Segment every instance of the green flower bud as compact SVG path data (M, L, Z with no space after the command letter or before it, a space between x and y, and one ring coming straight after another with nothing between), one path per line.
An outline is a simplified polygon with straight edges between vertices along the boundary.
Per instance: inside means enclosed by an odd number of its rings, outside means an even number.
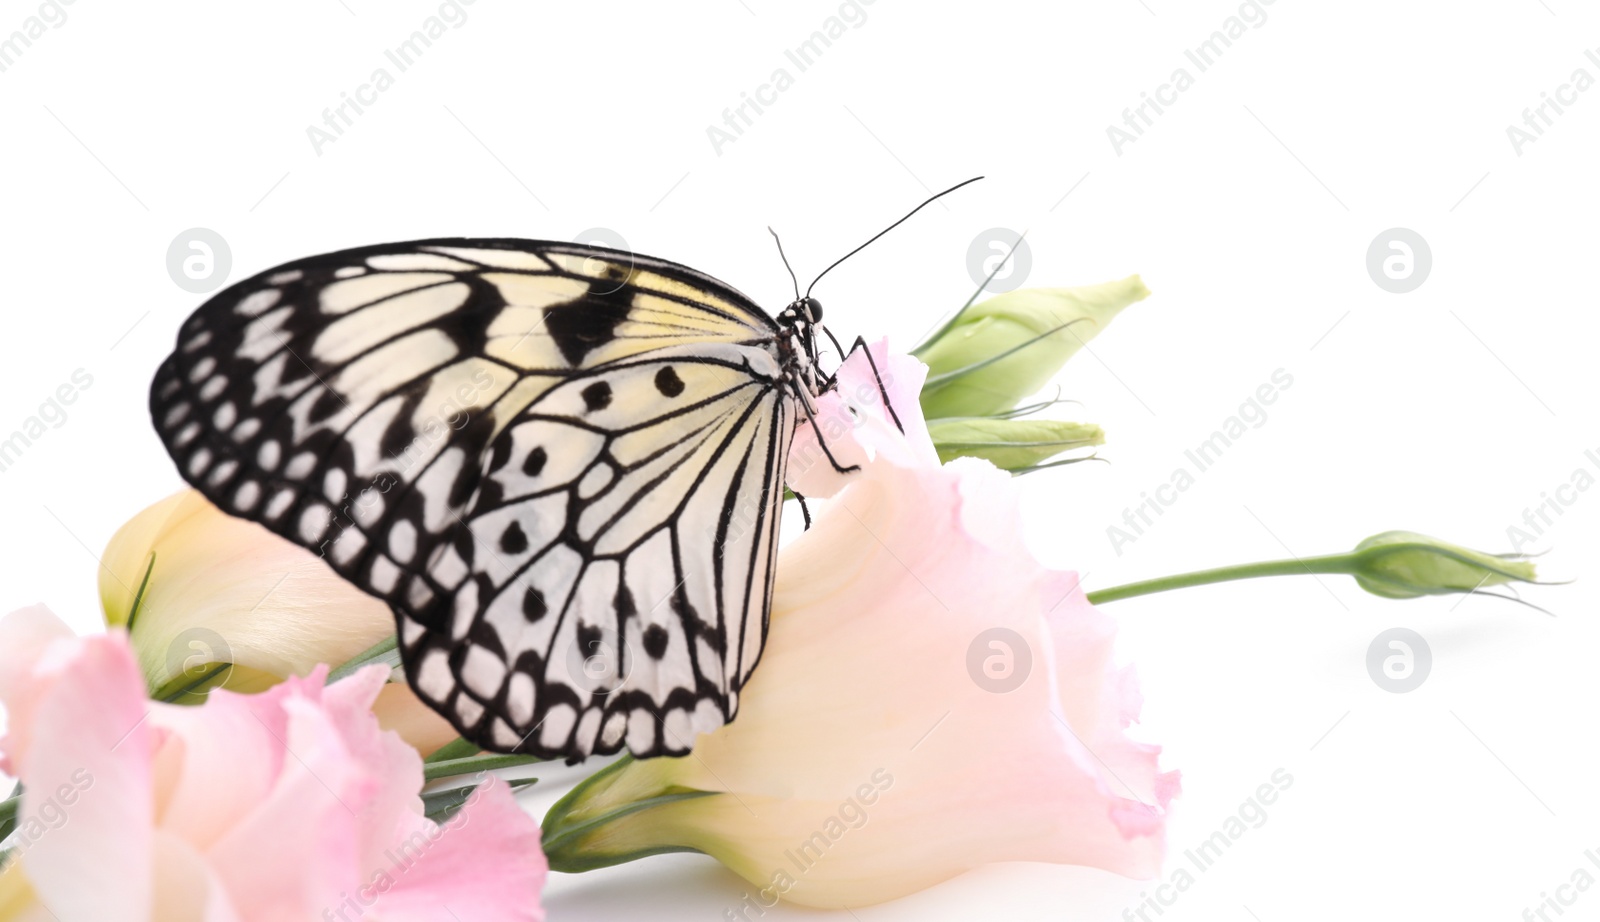
M1378 596L1401 599L1432 595L1474 592L1487 587L1516 582L1535 582L1535 565L1520 555L1496 555L1470 550L1423 535L1401 531L1390 531L1370 537L1358 544L1352 556L1352 574L1363 589Z
M1072 288L1024 289L1003 294L967 306L912 354L928 365L931 372L920 396L926 418L988 416L1013 408L1020 399L1040 390L1087 341L1099 333L1120 310L1150 294L1137 275L1116 282Z
M984 418L931 420L927 426L942 464L962 455L982 458L1007 471L1027 470L1064 451L1103 444L1105 435L1099 425L1052 420Z
M542 822L543 846L550 869L568 873L578 873L624 863L657 854L703 850L687 843L702 838L718 838L714 823L696 805L683 803L703 798L726 799L725 794L682 787L668 778L685 759L664 758L638 761L628 754L583 780L551 807Z

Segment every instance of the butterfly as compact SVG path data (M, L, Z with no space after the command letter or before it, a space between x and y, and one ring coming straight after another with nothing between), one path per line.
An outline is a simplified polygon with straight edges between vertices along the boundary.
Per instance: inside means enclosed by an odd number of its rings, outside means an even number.
M316 256L279 266L225 289L190 315L150 388L151 420L183 477L218 506L318 553L340 575L393 608L405 676L418 695L469 740L490 750L574 759L626 749L637 757L687 753L697 736L731 721L766 641L789 443L833 383L818 370L821 305L807 290L773 318L732 287L683 265L618 250L552 241L452 238L379 245Z

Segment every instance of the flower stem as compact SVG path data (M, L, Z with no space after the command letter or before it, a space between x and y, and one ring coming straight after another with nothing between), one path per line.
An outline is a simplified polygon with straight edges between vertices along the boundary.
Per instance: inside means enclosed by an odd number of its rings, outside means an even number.
M1228 566L1145 580L1089 592L1086 597L1092 604L1101 604L1133 597L1184 588L1238 580L1280 576L1294 576L1324 574L1351 574L1356 572L1359 557L1358 553L1342 553L1306 558L1270 561Z
M441 747L423 760L427 763L435 763L460 759L476 755L483 751L482 748L462 738L458 738Z
M541 761L538 757L523 755L512 755L493 753L487 753L482 755L438 761L424 764L424 777L427 781L491 770L521 766Z
M365 665L381 662L393 668L399 665L398 639L396 635L389 636L331 671L327 679L328 685L357 671Z

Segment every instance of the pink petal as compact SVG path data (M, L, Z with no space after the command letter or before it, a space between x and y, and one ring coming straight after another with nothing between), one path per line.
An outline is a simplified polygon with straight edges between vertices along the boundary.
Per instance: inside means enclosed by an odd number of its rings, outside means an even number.
M159 825L203 851L210 848L243 818L251 813L272 792L285 757L281 741L286 725L279 706L279 716L261 715L248 697L216 689L200 707L152 705L151 723L168 731L168 741L157 756L157 800Z
M205 850L267 798L291 755L283 747L289 731L289 714L283 705L292 698L321 699L326 666L305 678L292 677L260 694L247 695L215 689L202 707L154 705L151 723L171 731L175 742L159 757L168 771L158 776L161 825ZM381 683L383 670L379 667L376 679Z
M538 896L545 872L538 825L518 808L504 783L492 782L443 831L421 816L422 758L395 733L381 730L371 708L390 672L375 665L325 689L326 666L254 696L216 690L203 705L191 708L145 702L143 679L123 633L76 639L50 613L38 608L0 621L0 688L15 724L5 752L26 785L16 843L22 853L8 897L25 895L59 918L241 922L336 918L354 894L362 910L383 895L383 919L438 919L446 906L461 919L541 920ZM395 873L379 894L371 886L389 867Z
M0 620L0 703L4 704L7 717L7 734L0 742L0 772L17 775L16 760L26 751L31 738L34 712L38 699L49 685L35 678L35 673L47 669L47 650L57 641L75 639L72 630L44 606L37 605L15 611Z
M380 666L370 666L323 690L323 708L340 732L354 759L373 775L382 780L363 810L361 839L356 861L363 868L377 867L384 851L418 822L423 822L419 793L424 783L422 756L395 733L381 730L370 709L387 681L390 669ZM321 679L321 673L314 673L311 679Z
M358 878L363 811L383 780L356 761L334 722L297 684L280 697L288 731L273 744L286 755L271 791L223 835L207 853L209 863L247 919L314 918L343 898L340 894ZM226 777L210 779L211 785L226 786Z
M482 783L462 810L442 826L424 821L386 852L387 863L370 879L382 881L385 874L394 882L376 898L377 915L386 922L433 922L454 915L477 922L542 922L544 914L538 900L548 869L540 844L540 826L519 807L507 783L496 778Z
M928 369L912 357L888 354L886 339L868 347L879 373L875 374L864 353L859 350L839 368L837 388L817 398L816 425L803 421L791 442L787 483L806 497L828 498L860 475L840 473L833 462L842 467L861 465L883 453L898 466L937 466L938 461L916 401ZM885 390L908 436L902 436L881 398Z
M137 922L148 918L151 901L151 751L155 735L146 721L143 679L123 634L89 637L73 645L73 656L58 675L42 677L32 718L35 728L33 743L18 762L25 789L20 826L23 866L41 902L62 919L116 919ZM94 868L93 886L86 886L84 868Z

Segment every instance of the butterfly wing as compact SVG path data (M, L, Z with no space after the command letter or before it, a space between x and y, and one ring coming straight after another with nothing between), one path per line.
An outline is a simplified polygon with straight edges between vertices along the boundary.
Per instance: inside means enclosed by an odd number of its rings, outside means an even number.
M686 751L697 734L731 719L764 637L784 462L795 414L772 343L777 328L749 299L692 269L616 251L537 241L434 240L352 250L290 263L232 287L195 311L151 387L151 416L182 474L217 505L320 553L339 573L395 608L408 676L423 697L469 738L486 747L555 757L628 749L640 756Z
M490 448L486 476L459 535L428 564L426 585L444 599L403 608L401 632L413 686L470 736L502 749L581 754L616 751L623 743L637 755L687 751L697 734L721 726L736 710L738 690L761 652L784 460L794 423L791 406L774 379L745 369L741 347L692 347L619 362L561 384L530 405Z

